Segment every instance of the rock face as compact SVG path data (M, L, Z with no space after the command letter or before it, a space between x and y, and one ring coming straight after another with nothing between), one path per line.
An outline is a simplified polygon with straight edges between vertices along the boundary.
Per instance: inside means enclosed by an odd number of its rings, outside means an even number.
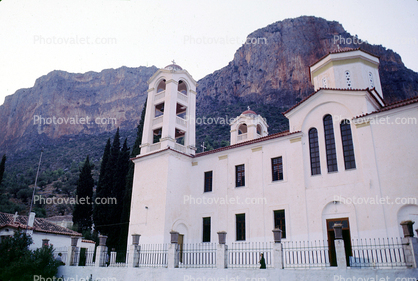
M256 109L268 109L272 116L265 116L270 124L278 118L283 118L280 113L311 93L313 89L309 76L309 66L328 53L339 48L361 48L380 57L380 72L384 97L387 103L417 95L418 91L418 74L406 68L398 54L381 46L370 45L366 43L357 44L352 40L343 42L334 38L354 38L337 22L314 17L301 17L277 22L250 34L247 41L252 43L245 44L237 50L233 60L225 67L209 75L198 81L197 112L198 117L227 113L231 117L238 116L249 104ZM148 87L146 81L158 68L148 67L110 69L97 73L73 74L62 71L54 71L38 79L32 88L19 90L14 94L6 98L5 102L0 108L0 153L6 153L28 149L35 140L39 142L50 142L63 136L74 135L93 135L114 130L118 127L128 130L134 129L138 122ZM95 124L96 117L103 118L105 124ZM89 117L91 124L81 124L83 118ZM226 135L221 134L224 139L228 140L228 128L224 125ZM107 118L116 118L116 124L109 119L110 124L106 124ZM236 105L231 111L228 105ZM53 121L55 115L55 124L45 124ZM205 133L199 133L198 127L198 138Z
M34 86L28 89L21 89L11 96L6 97L4 104L0 108L0 146L4 152L26 149L33 138L56 139L68 135L95 134L115 130L118 126L122 129L132 129L138 124L141 111L146 97L147 80L158 69L154 66L150 67L129 68L125 67L104 70L99 73L91 72L80 74L69 73L62 71L53 71L48 74L37 79Z
M341 24L335 21L331 22L320 18L303 16L295 19L289 19L275 23L251 33L247 38L247 42L252 42L256 44L244 44L236 53L233 60L225 67L205 77L198 82L198 108L201 115L210 111L214 104L229 103L239 100L249 103L255 103L272 104L279 107L290 107L298 101L313 92L313 86L310 81L309 72L309 66L325 55L340 48L360 48L380 57L380 72L384 97L388 103L414 96L418 94L418 74L406 68L398 54L381 46L370 45L360 40L363 44L358 44L359 39L345 31Z

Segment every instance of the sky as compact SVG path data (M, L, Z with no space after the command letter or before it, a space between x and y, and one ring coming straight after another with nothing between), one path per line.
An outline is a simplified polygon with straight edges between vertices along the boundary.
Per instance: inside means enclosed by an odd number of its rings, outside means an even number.
M381 45L398 53L407 67L418 72L418 0L364 0L358 1L322 0L318 1L290 0L214 0L210 1L190 0L180 0L176 1L160 0L147 1L135 0L0 0L0 106L4 101L4 97L15 93L17 89L33 87L36 79L54 70L62 70L74 73L81 73L125 66L129 67L150 66L165 67L174 59L177 64L184 68L197 80L225 66L232 60L235 53L250 33L275 22L304 15L321 17L327 20L340 22L348 32L369 43Z

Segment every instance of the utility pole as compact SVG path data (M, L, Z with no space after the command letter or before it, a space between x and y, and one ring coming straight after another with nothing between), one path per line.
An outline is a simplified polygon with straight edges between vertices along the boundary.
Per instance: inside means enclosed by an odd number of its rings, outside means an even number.
M37 184L37 181L40 168L41 160L42 158L43 150L42 148L39 160L38 167L35 180L35 184L33 190L31 201L29 212L27 220L27 223L26 234L29 226L29 218L32 210L34 197Z

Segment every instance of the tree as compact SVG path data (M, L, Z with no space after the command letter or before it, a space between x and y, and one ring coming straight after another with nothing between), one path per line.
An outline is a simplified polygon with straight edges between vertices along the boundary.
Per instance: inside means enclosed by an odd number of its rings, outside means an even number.
M92 214L93 212L92 205L86 203L91 203L93 199L93 192L94 182L91 171L91 166L88 155L80 172L79 178L77 186L76 195L79 199L84 198L86 204L76 204L74 208L73 217L73 223L78 225L78 232L82 232L91 229L92 225Z
M118 156L115 167L111 170L107 171L108 173L113 174L113 178L111 190L111 197L116 199L116 204L108 205L109 210L110 208L109 224L113 224L109 228L107 233L108 237L107 243L108 247L113 248L120 250L119 239L121 232L121 216L123 209L123 199L125 190L126 182L126 177L129 167L129 149L127 146L127 139L125 139L122 149L118 152ZM112 147L116 150L115 141L118 145L116 138L119 135L117 130L115 137L114 143Z
M5 169L6 155L4 154L0 163L0 184L1 184L3 177Z
M106 198L105 181L105 173L107 164L109 161L110 152L111 146L110 139L108 139L103 153L101 165L99 178L96 190L95 198ZM96 205L95 203L93 210L93 219L95 226L95 230L102 233L104 229L102 226L106 224L106 218L108 213L105 205Z
M120 244L125 253L126 251L127 243L129 226L130 212L131 201L133 181L134 171L134 163L131 161L129 161L129 169L127 173L126 180L126 185L123 202L123 209L121 219L121 233L119 241L119 246ZM146 111L147 104L147 100L146 100L142 109L141 118L137 127L137 134L135 142L130 155L132 158L140 154L142 139L144 123Z

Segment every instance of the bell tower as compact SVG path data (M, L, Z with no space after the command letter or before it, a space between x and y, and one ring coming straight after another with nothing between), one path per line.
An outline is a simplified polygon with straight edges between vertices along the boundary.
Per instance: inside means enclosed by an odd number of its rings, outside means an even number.
M230 124L231 128L230 133L230 144L233 145L238 143L263 137L268 135L268 126L265 119L259 115L258 115L248 107L249 108L239 116L234 119Z
M195 145L195 129L196 101L196 82L189 73L178 65L173 61L173 63L157 71L148 81L149 85L143 135L141 149L141 155L150 153L168 148L190 155L194 155L196 150Z

